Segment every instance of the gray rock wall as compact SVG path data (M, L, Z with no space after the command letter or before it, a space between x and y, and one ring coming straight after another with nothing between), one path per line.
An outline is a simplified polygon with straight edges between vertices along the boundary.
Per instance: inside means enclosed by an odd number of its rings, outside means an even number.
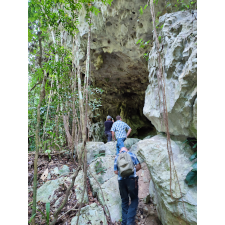
M184 180L189 171L193 168L190 166L194 163L189 160L189 157L194 153L189 146L185 145L178 141L177 142L171 141L174 162L176 169L182 194L182 199L180 193L178 184L173 171L174 171L172 166L172 191L174 199L171 198L170 191L170 167L167 149L167 138L161 135L157 135L152 138L140 141L136 144L137 150L137 155L144 160L147 165L150 172L151 180L149 187L149 193L152 198L157 210L159 218L163 225L181 225L185 224L185 213L186 212L187 223L193 225L197 224L197 187L195 186L191 187L186 184ZM185 212L182 203L183 198L185 208Z
M166 97L169 122L169 130L172 135L182 135L190 137L197 137L197 18L197 11L194 11L194 16L188 11L179 11L179 12L163 15L159 20L159 27L164 25L159 35L161 38L161 46L163 45L163 50L161 47L162 56L162 61L164 68L164 77L166 85ZM145 102L143 110L144 115L150 120L157 130L165 132L166 130L164 126L161 127L162 109L162 94L161 97L161 108L159 107L158 88L157 74L158 70L158 58L155 45L154 44L149 56L148 66L149 70L149 83L145 95Z

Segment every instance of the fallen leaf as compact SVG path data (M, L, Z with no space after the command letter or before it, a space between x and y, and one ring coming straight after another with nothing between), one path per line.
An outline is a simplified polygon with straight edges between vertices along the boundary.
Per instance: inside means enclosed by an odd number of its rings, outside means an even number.
M48 167L44 172L40 178L44 181L47 177L48 175Z

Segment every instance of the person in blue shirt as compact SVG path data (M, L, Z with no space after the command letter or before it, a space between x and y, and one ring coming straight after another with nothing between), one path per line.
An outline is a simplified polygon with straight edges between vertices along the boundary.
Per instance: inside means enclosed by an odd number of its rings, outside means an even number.
M118 175L118 181L121 199L122 201L122 225L135 225L135 217L138 205L138 177L135 173L141 169L141 165L139 161L134 153L128 151L126 147L122 147L120 151L121 152L128 152L135 166L134 169L134 174L131 175L126 177L122 178L118 170L117 162L119 154L116 155L114 162L114 173ZM131 203L129 206L129 196L131 199Z
M115 133L116 135L117 143L116 147L117 153L118 154L121 148L124 147L124 142L131 132L132 129L124 122L123 122L121 117L118 115L116 118L117 121L113 123L113 125L111 129L112 133L112 137L115 142ZM126 134L126 130L127 128L128 132Z

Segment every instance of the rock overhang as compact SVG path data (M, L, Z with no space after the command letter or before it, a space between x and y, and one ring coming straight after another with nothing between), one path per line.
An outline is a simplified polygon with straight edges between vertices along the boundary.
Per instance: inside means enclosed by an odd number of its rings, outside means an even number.
M90 82L91 86L101 88L104 92L100 95L98 93L96 97L101 98L101 107L96 114L101 114L91 120L94 122L103 121L108 114L115 116L122 113L124 117L124 121L132 121L132 115L136 113L143 126L135 127L131 135L138 134L137 130L143 127L153 127L151 123L143 114L145 93L148 83L148 61L143 57L145 53L148 53L152 46L153 35L152 32L151 15L149 10L144 10L142 16L139 11L140 6L144 7L146 1L128 1L122 0L120 1L113 1L111 6L104 5L100 2L93 3L99 8L100 13L96 16L92 17L91 39L90 56L91 60L90 73ZM85 70L88 26L84 19L85 9L81 14L79 28L80 50L79 55L82 72L85 73ZM140 45L135 43L140 39L146 44L144 48L140 48ZM157 10L159 9L163 11L164 4L157 6Z

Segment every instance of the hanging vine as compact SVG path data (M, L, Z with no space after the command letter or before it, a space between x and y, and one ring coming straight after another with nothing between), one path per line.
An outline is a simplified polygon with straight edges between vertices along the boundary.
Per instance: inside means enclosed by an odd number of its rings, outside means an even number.
M167 145L168 155L170 166L170 194L172 199L175 199L172 192L172 169L179 187L179 191L181 196L182 203L185 216L186 223L187 225L187 220L185 207L182 194L178 176L177 173L175 163L174 165L173 155L169 130L168 117L167 104L166 99L165 82L163 73L163 69L161 56L160 47L159 41L156 29L154 7L153 0L150 0L150 9L152 17L155 43L157 51L158 59L158 66L159 70L157 74L158 86L159 104L159 108L161 108L160 105L161 102L160 97L160 90L162 94L163 115L163 119L166 130L167 138Z

